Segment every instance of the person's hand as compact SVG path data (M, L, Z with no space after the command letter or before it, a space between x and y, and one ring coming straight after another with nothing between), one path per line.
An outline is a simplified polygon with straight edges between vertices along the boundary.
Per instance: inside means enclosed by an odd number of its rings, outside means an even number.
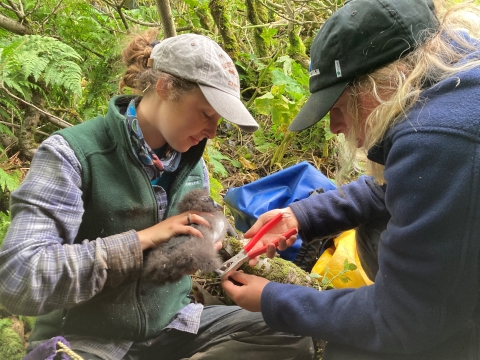
M284 250L295 243L296 239L296 235L291 236L288 240L280 236L291 228L298 228L298 222L292 210L288 207L287 208L271 210L261 215L255 223L243 236L248 239L254 236L260 229L260 228L276 215L281 212L283 214L283 218L264 235L256 245L254 248L265 245L267 245L266 257L272 258L275 256L277 247L270 242L280 237L278 244L278 250ZM257 263L258 257L249 261L249 265L253 266Z
M168 218L149 228L137 232L141 244L142 250L155 247L161 243L167 241L171 238L178 235L189 235L203 238L202 232L190 225L194 223L200 225L210 227L210 223L196 212L189 211ZM215 244L216 250L220 249L222 245ZM211 214L205 213L201 214L211 216Z
M229 278L223 279L221 284L227 295L239 306L247 310L254 312L261 312L261 295L264 288L270 280L264 278L252 275L244 274L243 272L235 271L230 274ZM228 279L230 278L234 280L238 285ZM243 284L241 286L237 283Z
M217 241L214 243L214 247L216 251L219 251L223 246L223 245L222 241Z

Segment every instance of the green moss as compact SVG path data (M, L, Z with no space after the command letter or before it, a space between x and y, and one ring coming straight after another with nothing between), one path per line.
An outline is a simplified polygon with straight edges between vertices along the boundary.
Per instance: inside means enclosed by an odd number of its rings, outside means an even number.
M242 270L247 273L263 277L271 281L287 284L293 284L310 287L317 288L315 282L307 273L290 261L277 257L270 259L263 255L255 267L251 267L247 264L242 265Z
M199 18L200 24L202 28L210 32L213 32L214 22L213 18L211 14L208 10L208 9L203 7L199 7L195 9L195 12Z
M24 329L25 333L29 331L32 331L33 329L34 324L36 320L36 317L32 316L25 316L24 318L23 316Z
M244 245L242 242L237 239L233 237L228 237L230 238L227 238L229 248L230 246L231 251L228 251L232 254L238 254L242 249Z
M259 2L255 0L246 0L247 14L249 21L254 25L258 25L263 24L266 20L268 16L263 5L259 4ZM254 36L255 42L259 57L265 57L267 54L267 46L264 39L262 37L262 28L254 28Z
M1 318L10 316L11 315L0 303L0 316Z
M22 359L25 355L25 350L24 346L23 341L17 333L10 327L4 327L0 332L0 359L5 360L18 360Z
M264 277L271 281L282 283L298 284L299 285L317 288L316 283L307 273L290 261L277 257L270 259L263 254L255 267L250 267L248 263L243 264L240 269L246 273ZM229 254L236 254L241 251L244 245L242 242L234 238L228 238L228 246L230 247Z
M227 52L234 62L238 59L239 49L239 45L237 39L232 30L232 27L230 19L227 13L228 3L224 0L211 0L209 3L209 7L215 22L222 37L223 41L223 49Z
M289 40L289 46L287 51L289 55L293 55L297 54L302 55L306 55L306 48L303 42L300 37L294 29L293 29L289 32L288 36Z
M308 53L310 53L310 51L314 38L314 36L311 36L307 38L303 41L305 46L307 50L305 51Z

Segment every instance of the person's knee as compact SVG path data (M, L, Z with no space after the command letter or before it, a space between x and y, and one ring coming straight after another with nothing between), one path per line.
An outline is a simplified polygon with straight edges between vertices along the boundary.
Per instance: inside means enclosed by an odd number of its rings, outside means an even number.
M322 360L379 360L394 359L389 355L383 355L356 348L343 344L327 343L323 355Z
M80 351L76 351L74 352L82 358L82 359L87 360L101 360L103 359L93 354Z

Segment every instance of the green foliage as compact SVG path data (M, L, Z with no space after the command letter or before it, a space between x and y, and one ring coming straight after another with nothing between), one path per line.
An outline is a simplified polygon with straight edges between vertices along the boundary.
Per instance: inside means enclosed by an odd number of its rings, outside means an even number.
M251 87L253 88L256 84L258 76L258 73L265 69L266 66L263 61L258 58L256 54L252 53L239 53L239 60L235 62L235 64L239 72L239 76L242 87L244 92Z
M264 153L268 151L273 151L276 149L277 145L273 142L269 141L269 138L265 135L265 131L259 131L255 133L253 139L257 150L261 152L262 153Z
M172 11L173 15L177 22L179 26L186 26L191 25L196 32L202 32L211 37L215 37L214 30L214 21L210 13L209 8L209 0L187 0L183 1L188 5L187 11Z
M228 175L227 171L221 162L221 160L227 160L231 161L229 157L223 154L213 146L209 145L206 149L206 162L210 165L210 169L216 176L224 177Z
M4 324L0 331L0 359L5 360L18 360L22 359L25 355L25 351L23 341L17 333L10 327L4 323L7 319L0 319L0 324Z
M12 321L8 318L0 318L0 331L4 330L3 329L8 327L12 325Z
M2 50L0 60L0 78L6 87L17 92L26 99L30 99L30 90L38 87L37 83L41 80L47 86L57 87L62 88L72 95L81 96L82 92L80 83L81 77L81 68L74 62L81 60L80 55L71 47L53 38L49 37L34 35L28 35L24 36L16 36L6 41L2 41L0 44ZM31 81L32 77L35 82Z
M278 29L276 28L271 28L263 27L262 30L261 36L264 40L267 47L269 48L276 45L275 35L276 36L278 32Z
M83 74L82 78L83 96L76 104L81 118L85 120L106 113L108 101L112 96L118 94L118 87L119 77L124 68L119 60L125 37L118 21L110 16L103 9L102 2L98 2L98 8L91 5L87 2L69 1L63 10L62 15L57 17L55 22L57 26L53 31L58 32L64 41L73 47L84 60L80 64ZM140 21L156 21L157 17L155 6L141 6L137 9L131 10L124 10L127 15ZM132 31L136 31L132 25Z
M34 325L36 320L36 317L34 316L24 316L22 319L22 320L24 324L24 332L26 333L33 330Z
M211 176L210 177L209 179L210 183L210 196L213 200L219 204L223 204L223 199L221 195L221 191L223 190L223 187L220 181Z
M4 239L11 221L10 214L10 213L8 210L6 214L5 213L0 211L0 247Z
M22 173L18 170L15 170L11 172L8 173L0 167L0 187L2 191L8 191L12 192L20 185Z
M0 117L2 117L6 119L10 118L12 115L18 118L21 118L21 113L17 107L16 108L16 103L12 98L0 96ZM6 128L2 123L2 126L0 126L0 132L5 132L11 130L5 130L9 128ZM0 94L2 93L0 90Z
M329 141L335 136L330 132L328 115L314 126L300 133L293 133L288 130L288 126L300 110L310 95L309 88L309 76L306 70L287 55L278 58L270 70L272 87L254 101L254 110L258 113L269 116L271 123L262 123L262 130L254 133L254 140L257 150L263 153L272 152L270 165L279 164L282 169L282 164L288 149L294 148L310 154L315 154L319 157L329 157L328 147Z
M338 277L342 283L347 283L352 280L345 274L349 271L353 271L357 269L357 265L353 263L349 263L348 259L345 259L343 269L335 275L332 276L330 271L328 267L326 267L324 277L316 273L309 273L310 277L314 279L318 282L319 289L324 290L335 288L332 282Z
M271 90L255 100L255 111L262 114L271 116L271 129L263 128L263 134L255 135L254 142L260 146L258 150L263 151L270 149L275 149L270 165L281 162L295 135L288 130L288 126L301 107L309 96L308 85L308 75L302 67L287 55L279 58L275 64L281 66L281 68L276 67L271 70L272 82Z

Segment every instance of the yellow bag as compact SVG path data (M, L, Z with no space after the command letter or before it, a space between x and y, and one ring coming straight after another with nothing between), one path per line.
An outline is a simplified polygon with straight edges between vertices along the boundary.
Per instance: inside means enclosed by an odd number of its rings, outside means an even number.
M344 232L334 239L334 245L326 249L317 261L312 270L312 273L316 273L322 277L326 275L328 279L332 279L331 284L336 288L356 288L367 285L373 284L364 271L361 265L356 249L355 230L350 230ZM345 264L345 260L358 266L355 270L347 270L342 276L334 277L344 270ZM346 283L341 279L346 277L349 279Z

